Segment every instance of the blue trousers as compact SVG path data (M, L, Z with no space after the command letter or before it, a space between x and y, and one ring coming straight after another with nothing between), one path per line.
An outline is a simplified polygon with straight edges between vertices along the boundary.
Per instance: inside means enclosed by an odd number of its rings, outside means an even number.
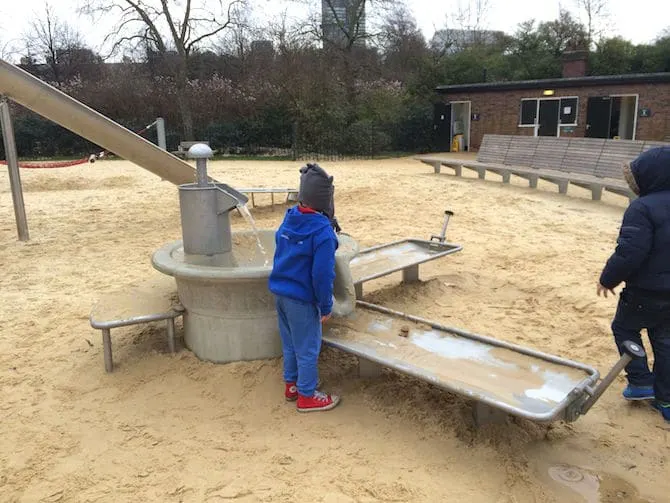
M321 316L318 306L310 303L306 303L281 296L276 296L276 306L283 349L284 381L289 382L296 382L299 394L312 397L317 387L318 377L318 360L321 348L322 334Z
M630 340L643 347L641 336L641 330L646 328L654 355L654 361L653 374L650 370L647 359L634 359L626 368L627 379L630 384L636 386L653 386L656 400L666 403L670 403L670 295L661 296L626 288L621 293L615 317L612 324L613 333L621 354L622 343L626 340Z

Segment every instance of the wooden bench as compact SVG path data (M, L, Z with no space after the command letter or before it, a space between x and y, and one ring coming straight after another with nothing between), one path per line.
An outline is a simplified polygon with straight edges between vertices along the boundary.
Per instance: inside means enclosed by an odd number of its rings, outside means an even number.
M433 166L435 172L439 174L441 166L447 166L455 170L456 176L461 176L463 168L476 170L480 179L485 179L487 172L493 172L501 176L503 183L509 183L511 175L519 176L528 180L530 188L537 188L538 180L542 179L557 185L559 193L566 194L570 184L591 190L593 200L600 200L604 190L633 199L635 195L628 186L623 177L622 167L624 163L632 160L645 150L664 144L660 142L644 142L624 140L611 140L588 138L566 138L490 135L485 135L476 161L454 158L420 156L416 159Z
M171 353L175 353L175 319L182 316L184 309L174 299L176 295L176 285L173 278L166 276L143 283L138 286L124 289L106 294L99 299L93 307L89 319L92 328L101 330L102 334L105 370L111 373L113 369L113 363L111 339L111 329L120 327L166 320L166 326L168 346Z

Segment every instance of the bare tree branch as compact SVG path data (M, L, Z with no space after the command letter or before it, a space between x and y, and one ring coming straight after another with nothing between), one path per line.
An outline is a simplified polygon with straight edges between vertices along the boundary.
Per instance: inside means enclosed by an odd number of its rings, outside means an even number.
M198 19L191 19L191 0L187 0L185 11L182 22L180 38L182 40L186 40L187 32L190 25L189 20L196 22L201 21Z
M188 95L189 63L190 57L198 48L235 24L241 10L246 4L247 0L219 0L220 14L226 18L221 19L206 6L211 0L186 0L182 3L168 0L85 0L86 2L80 11L93 17L115 13L120 13L117 24L111 33L105 38L105 45L112 43L112 53L124 48L136 49L141 42L147 43L147 53L158 54L159 58L164 62L171 50L175 50L179 57L170 61L169 75L176 79L178 103L184 124L185 135L190 138L193 133L193 122ZM168 69L163 65L163 72Z
M198 43L206 38L210 38L216 35L229 27L233 22L233 9L244 4L244 0L235 0L229 3L227 11L227 16L226 21L222 24L216 29L208 33L203 34L192 41L188 43L189 50Z
M580 16L584 15L586 17L587 41L590 49L604 35L609 28L610 16L608 9L609 0L574 0Z

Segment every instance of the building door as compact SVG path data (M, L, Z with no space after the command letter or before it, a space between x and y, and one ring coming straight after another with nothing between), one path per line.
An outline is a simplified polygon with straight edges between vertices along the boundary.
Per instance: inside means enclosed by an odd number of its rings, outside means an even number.
M586 130L586 137L595 138L610 138L610 129L612 102L611 97L592 97L588 98L587 107Z
M434 151L441 152L450 152L452 138L451 133L451 128L452 124L451 117L451 105L446 103L435 103L434 108L433 143L434 147Z
M451 151L469 151L469 147L471 114L471 102L451 102L452 112L451 138L452 137ZM454 142L458 139L459 150L454 149Z
M636 128L637 106L638 97L635 95L623 95L621 96L611 96L612 107L611 105L609 138L631 140L635 138Z
M551 99L549 100L539 100L539 111L537 136L549 136L558 137L559 118L560 100L556 99Z

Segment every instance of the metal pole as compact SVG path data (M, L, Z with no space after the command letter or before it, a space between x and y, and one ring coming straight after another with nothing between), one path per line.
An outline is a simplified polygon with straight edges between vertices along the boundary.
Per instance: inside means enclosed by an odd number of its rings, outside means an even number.
M0 97L0 125L2 129L4 146L8 170L13 202L18 235L20 241L29 241L29 233L21 182L13 127L7 97Z
M158 117L156 121L157 134L158 146L163 150L167 151L166 140L165 122L162 117Z

